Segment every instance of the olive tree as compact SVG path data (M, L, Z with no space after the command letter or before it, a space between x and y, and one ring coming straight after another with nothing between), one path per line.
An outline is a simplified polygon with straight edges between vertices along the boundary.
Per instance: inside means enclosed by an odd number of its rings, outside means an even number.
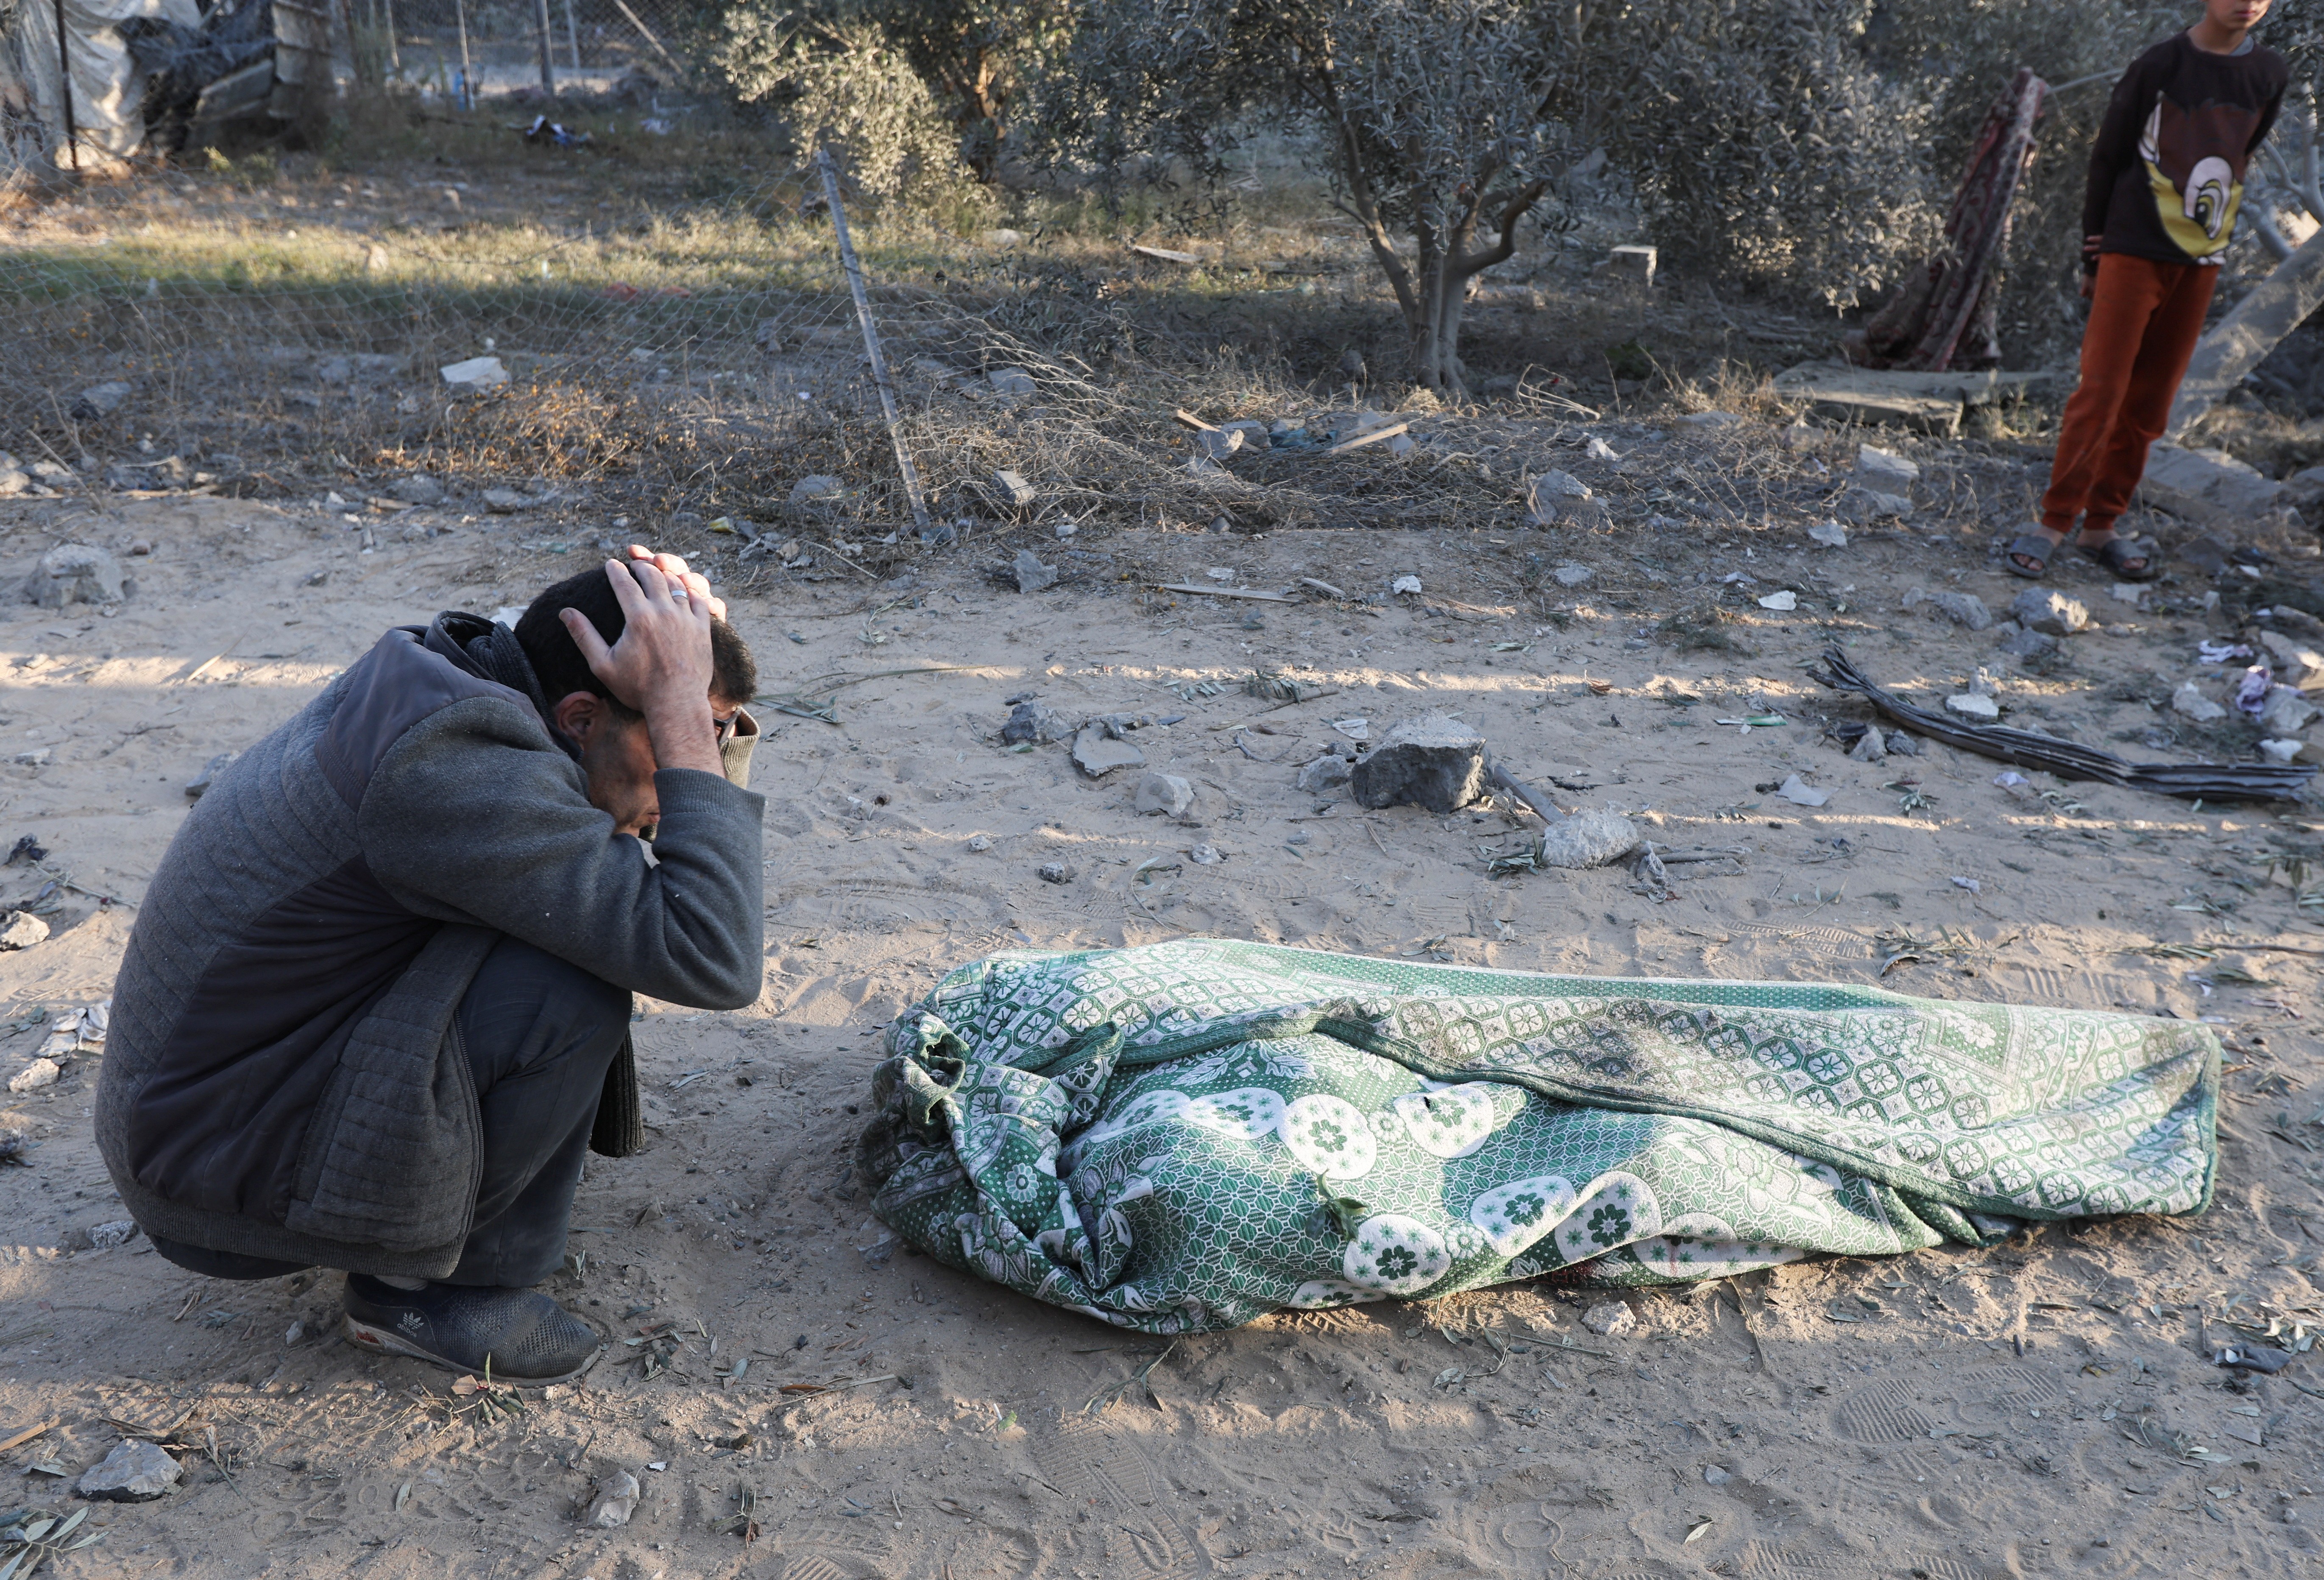
M1215 180L1240 136L1262 126L1291 131L1317 151L1338 206L1358 224L1402 311L1415 383L1457 399L1465 393L1458 348L1464 291L1476 274L1512 256L1520 224L1589 150L1591 118L1549 118L1544 102L1582 63L1560 55L1542 8L1507 0L1107 0L1084 10L1075 42L1051 79L1040 119L1052 157L1086 159L1115 179L1136 172L1165 180L1175 168Z

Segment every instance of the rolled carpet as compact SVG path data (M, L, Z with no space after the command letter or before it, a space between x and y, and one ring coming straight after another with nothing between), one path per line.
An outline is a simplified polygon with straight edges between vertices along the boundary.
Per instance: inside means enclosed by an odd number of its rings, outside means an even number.
M1230 940L1191 939L1124 950L1001 954L959 968L891 1026L857 1161L881 1218L927 1254L1035 1298L1130 1328L1173 1334L1235 1326L1274 1310L1423 1298L1539 1275L1597 1285L1658 1285L1729 1274L1820 1253L1872 1255L1998 1238L2024 1222L2126 1213L2194 1214L2209 1206L2215 1172L2219 1045L2202 1025L2121 1014L1916 999L1866 986L1569 977L1364 958Z

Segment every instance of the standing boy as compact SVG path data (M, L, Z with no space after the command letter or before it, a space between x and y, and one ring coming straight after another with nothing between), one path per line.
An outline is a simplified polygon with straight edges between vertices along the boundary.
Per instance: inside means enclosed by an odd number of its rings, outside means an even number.
M2284 59L2251 38L2271 0L2205 0L2204 14L2192 27L2143 53L2116 85L2092 152L2083 217L2084 295L2092 304L2082 346L2080 383L2067 404L2038 531L2019 536L2007 548L2006 563L2017 576L2040 577L2080 518L2074 548L2126 581L2151 580L2159 571L2157 545L2117 535L2116 523L2143 475L2150 445L2160 437L2200 334L2242 198L2246 166L2276 116L2289 75Z

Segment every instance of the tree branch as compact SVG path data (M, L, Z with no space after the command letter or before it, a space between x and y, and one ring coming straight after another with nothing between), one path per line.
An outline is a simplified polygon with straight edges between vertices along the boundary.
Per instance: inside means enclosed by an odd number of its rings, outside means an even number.
M1505 261L1514 254L1515 226L1545 192L1548 185L1546 179L1538 179L1517 192L1504 208L1498 222L1500 236L1495 245L1480 252L1462 256L1452 262L1463 280L1485 269Z

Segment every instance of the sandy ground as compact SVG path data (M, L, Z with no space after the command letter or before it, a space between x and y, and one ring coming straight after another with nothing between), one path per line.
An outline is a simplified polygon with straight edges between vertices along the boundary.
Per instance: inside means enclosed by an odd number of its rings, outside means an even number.
M2241 946L2324 941L2271 873L2320 831L2314 813L2204 809L2099 787L1994 787L1997 765L1947 751L1860 765L1817 735L1821 715L1856 716L1805 679L1802 664L1838 638L1882 681L1939 695L1990 659L1989 642L1899 607L1915 584L2010 597L1978 535L1879 533L1837 550L1710 529L1653 541L1367 532L1117 535L1084 545L1080 582L1028 598L984 580L982 544L903 589L843 577L737 601L772 690L833 671L959 665L841 691L837 725L772 716L755 775L768 796L766 992L731 1015L644 1005L651 1145L634 1160L591 1162L560 1294L625 1340L671 1324L672 1364L649 1380L640 1344L503 1419L417 1363L364 1358L337 1339L335 1275L240 1286L203 1280L130 1243L91 1251L86 1232L120 1215L89 1134L94 1057L6 1111L39 1138L26 1167L0 1169L0 1434L58 1423L0 1458L0 1506L67 1507L69 1482L121 1438L106 1418L180 1428L186 1483L161 1502L94 1507L103 1543L58 1561L61 1575L695 1576L1677 1575L2294 1575L2312 1571L2324 1417L2307 1362L2235 1392L2206 1354L2241 1321L2318 1322L2311 958ZM1141 1390L1092 1409L1159 1347L886 1247L846 1169L881 1024L948 967L999 947L1123 945L1198 932L1561 972L1870 982L1884 930L1940 947L1884 978L1904 992L2217 1018L2233 1052L2218 1204L2202 1221L2122 1220L1884 1262L1823 1261L1635 1303L1635 1335L1595 1337L1572 1292L1523 1285L1441 1303L1283 1317L1174 1345ZM68 876L49 941L0 959L6 1021L103 1000L118 961L134 903L188 805L181 788L209 757L254 741L394 624L520 600L579 562L595 533L495 519L403 517L368 555L333 513L178 497L18 506L0 525L11 564L60 541L157 546L117 614L0 607L0 841L35 835L48 863L0 869L0 909ZM1294 790L1292 775L1354 716L1379 728L1426 705L1457 710L1561 802L1632 810L1670 845L1741 846L1738 862L1685 870L1660 904L1619 869L1487 878L1480 853L1517 843L1499 813L1368 812ZM2052 679L2006 677L2015 717L2099 743L2161 718L2143 699L2191 673L2201 622L2138 614L2067 573L2107 622ZM1134 814L1134 772L1089 782L1057 747L1002 749L1003 698L1027 690L1065 712L1185 715L1134 740L1200 793L1186 824ZM1802 590L1801 609L1727 626L1751 651L1682 655L1635 634L1657 590L1734 570ZM1216 568L1265 587L1304 575L1370 591L1407 571L1468 610L1146 599L1139 586ZM1594 567L1551 622L1509 591L1526 553ZM1238 689L1253 668L1292 665L1342 691L1272 712ZM593 1480L626 1468L646 1490L627 1529L578 1527ZM1755 789L1798 772L1832 794L1812 812ZM2159 939L2220 944L2209 961L2131 953ZM0 1041L12 1073L42 1039L37 1026ZM1757 732L1714 722L1770 708L1793 722Z

